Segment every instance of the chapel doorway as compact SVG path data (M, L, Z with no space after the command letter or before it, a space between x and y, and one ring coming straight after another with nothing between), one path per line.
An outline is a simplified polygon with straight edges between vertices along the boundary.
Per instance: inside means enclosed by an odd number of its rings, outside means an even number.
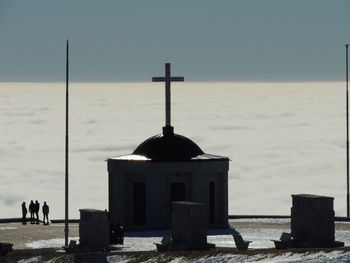
M209 181L209 224L215 224L215 182L211 181L210 183Z
M134 224L137 225L145 225L146 223L146 194L145 183L134 183L133 186L133 206Z
M185 183L171 183L170 188L170 202L179 201L185 201L186 199Z

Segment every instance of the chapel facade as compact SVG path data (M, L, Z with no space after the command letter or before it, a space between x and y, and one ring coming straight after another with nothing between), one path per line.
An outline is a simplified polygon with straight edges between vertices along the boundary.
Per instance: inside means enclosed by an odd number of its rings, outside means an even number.
M217 228L228 228L228 180L229 158L222 156L204 153L198 145L184 136L174 133L174 128L170 125L170 82L181 77L170 77L170 64L166 63L166 75L164 79L169 97L167 102L166 123L162 134L151 137L142 143L130 154L107 159L108 181L109 212L111 225L123 225L126 230L145 230L170 229L171 219L172 201L188 201L206 204L208 213L208 227Z

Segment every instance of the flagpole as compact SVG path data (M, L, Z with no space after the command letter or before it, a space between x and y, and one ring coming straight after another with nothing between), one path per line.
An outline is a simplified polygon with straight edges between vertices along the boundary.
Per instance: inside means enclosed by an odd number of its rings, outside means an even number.
M346 132L347 140L346 144L347 150L347 217L349 217L350 216L349 207L350 204L349 203L349 180L349 113L348 90L348 48L349 44L347 44L345 45L346 49L346 126Z
M68 152L69 148L68 147L68 133L69 117L68 113L69 111L69 95L68 91L69 75L69 42L67 39L66 46L66 119L65 144L65 225L64 229L65 237L65 247L68 247L68 235L69 231L68 222L68 188L69 184L68 177Z

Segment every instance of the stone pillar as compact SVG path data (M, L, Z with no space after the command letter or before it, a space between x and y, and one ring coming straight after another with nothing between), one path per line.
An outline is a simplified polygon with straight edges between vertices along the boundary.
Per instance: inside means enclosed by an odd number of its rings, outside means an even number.
M295 242L296 246L307 247L330 247L335 245L335 226L334 222L333 197L318 196L316 195L301 194L299 195L292 195L291 222L291 227L292 237Z
M99 210L89 209L80 209L79 236L80 234L80 246L83 250L92 251L102 251L109 247L109 227L108 212Z
M204 249L208 248L207 239L207 235L206 231L208 220L208 214L207 207L205 204L189 202L172 202L172 237L173 245L180 248L187 249Z

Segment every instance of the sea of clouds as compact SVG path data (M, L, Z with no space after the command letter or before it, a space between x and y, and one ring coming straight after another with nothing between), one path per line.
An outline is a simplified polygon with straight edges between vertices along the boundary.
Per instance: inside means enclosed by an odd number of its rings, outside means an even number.
M176 133L186 136L196 142L205 152L229 157L231 161L229 175L229 214L290 214L291 194L310 193L335 197L335 215L344 216L346 212L345 88L343 83L185 83L172 84L172 122ZM107 209L108 205L106 158L131 153L142 141L160 132L164 122L164 87L162 83L70 83L70 218L79 218L79 208ZM51 218L64 218L64 154L65 112L65 83L0 83L0 205L1 217L16 217L21 215L21 202L30 200L47 201L51 209Z

